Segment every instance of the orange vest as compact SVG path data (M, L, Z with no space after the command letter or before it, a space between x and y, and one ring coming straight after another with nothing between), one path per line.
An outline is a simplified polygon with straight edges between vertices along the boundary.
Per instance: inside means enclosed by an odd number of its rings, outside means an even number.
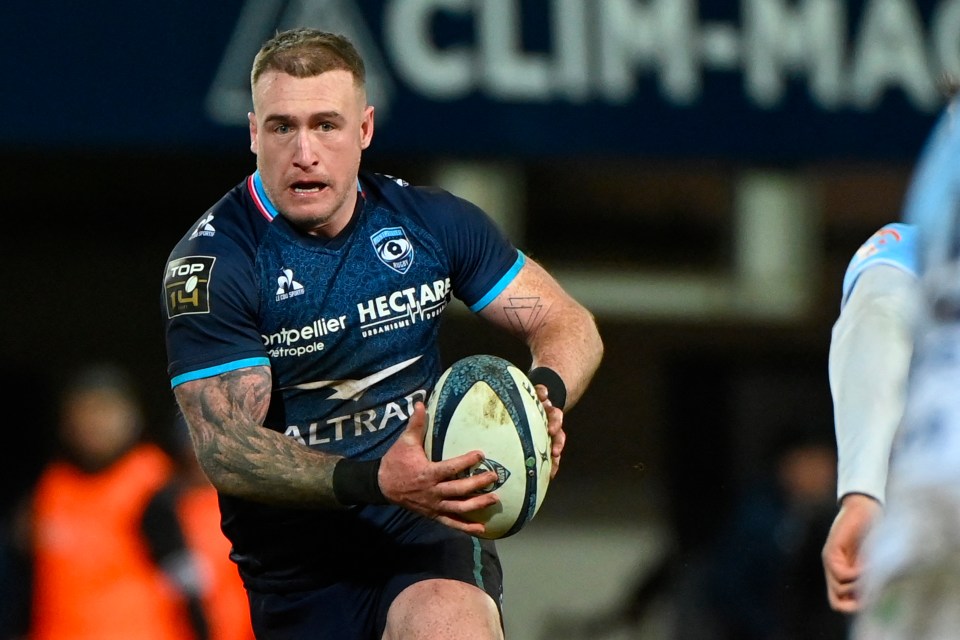
M206 588L203 599L211 640L254 640L246 594L236 566L229 557L231 545L220 529L220 514L216 491L212 485L186 489L179 497L177 507L187 544L203 561L202 571L206 579Z
M141 533L141 516L148 500L171 475L172 463L158 447L143 443L109 468L97 474L86 474L68 464L55 462L47 468L38 482L34 505L34 577L33 614L29 640L183 640L192 638L182 600L150 558Z

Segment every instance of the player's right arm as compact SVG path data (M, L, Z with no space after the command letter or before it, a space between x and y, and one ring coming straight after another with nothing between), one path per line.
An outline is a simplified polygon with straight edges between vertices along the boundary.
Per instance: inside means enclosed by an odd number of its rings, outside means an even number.
M882 230L867 242L851 263L844 285L844 302L833 330L829 355L829 376L833 401L839 465L837 490L840 507L822 551L829 604L836 611L853 612L860 608L860 580L863 569L861 550L864 538L882 510L890 451L904 408L906 385L913 345L913 327L921 302L917 278L912 230L900 224Z
M335 488L335 468L344 458L311 449L277 432L261 426L268 410L271 394L271 372L268 366L254 366L184 382L175 387L175 396L190 430L199 463L212 484L223 493L261 502L300 508L334 508L342 505L343 490ZM482 533L484 525L464 519L461 514L489 506L496 501L495 494L477 492L491 481L491 473L457 477L483 459L481 452L473 452L435 463L427 459L422 446L426 417L422 403L418 403L408 428L374 468L375 480L385 499L437 520L448 526L473 534Z
M888 462L894 435L904 411L906 384L913 348L913 328L921 302L918 280L915 275L890 265L879 264L863 272L834 325L829 353L828 369L834 413L839 462L837 494L839 500L849 493L861 493L872 497L880 502L884 502Z
M214 486L223 493L266 503L304 507L336 507L332 482L333 467L340 458L312 450L275 431L262 427L271 398L271 372L268 366L253 366L184 382L174 388L176 400L188 424L199 463Z

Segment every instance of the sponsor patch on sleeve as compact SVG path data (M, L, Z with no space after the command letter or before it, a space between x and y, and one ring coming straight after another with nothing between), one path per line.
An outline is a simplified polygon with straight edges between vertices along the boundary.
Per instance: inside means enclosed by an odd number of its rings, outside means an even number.
M164 286L168 319L185 314L209 313L210 309L209 300L209 286L213 268L216 258L212 256L186 256L167 263Z

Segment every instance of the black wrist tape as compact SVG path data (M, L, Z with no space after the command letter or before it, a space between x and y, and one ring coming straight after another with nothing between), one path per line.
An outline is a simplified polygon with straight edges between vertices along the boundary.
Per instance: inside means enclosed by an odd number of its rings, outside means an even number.
M557 372L547 367L538 367L531 370L527 375L528 379L535 385L540 384L545 386L548 391L548 398L553 406L563 410L566 402L567 393L565 385L562 379Z
M374 504L388 504L379 486L378 479L378 472L381 460L360 461L343 458L335 464L332 477L333 492L336 499L341 505Z

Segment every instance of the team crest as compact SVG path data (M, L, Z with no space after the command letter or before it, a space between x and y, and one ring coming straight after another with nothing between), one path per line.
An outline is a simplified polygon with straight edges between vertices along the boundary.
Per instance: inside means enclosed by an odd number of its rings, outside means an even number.
M401 274L405 274L412 264L414 254L413 247L402 227L391 227L382 229L373 234L370 238L379 259L387 266Z

